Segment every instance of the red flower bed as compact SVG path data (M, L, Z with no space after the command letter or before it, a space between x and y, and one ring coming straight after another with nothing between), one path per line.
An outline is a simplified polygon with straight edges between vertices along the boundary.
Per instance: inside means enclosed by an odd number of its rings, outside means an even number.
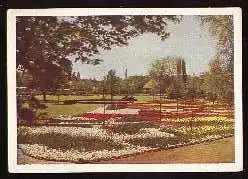
M129 108L137 108L141 110L136 114L113 114L93 113L87 113L79 115L82 116L80 117L99 119L99 120L104 119L117 118L121 117L126 118L130 118L139 120L152 121L160 121L161 118L165 119L166 117L167 119L174 118L189 118L204 117L225 116L229 116L233 114L225 111L216 112L214 112L201 106L197 108L194 109L186 108L181 111L182 110L177 111L173 111L164 113L165 112L160 113L159 109L154 109L148 106L142 106L142 104L124 104L120 102L119 105L124 105Z

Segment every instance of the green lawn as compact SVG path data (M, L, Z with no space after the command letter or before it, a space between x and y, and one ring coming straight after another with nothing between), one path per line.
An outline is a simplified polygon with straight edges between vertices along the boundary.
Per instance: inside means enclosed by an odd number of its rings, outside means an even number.
M152 102L153 100L153 96L149 95L136 95L134 96L137 100L137 102Z
M61 95L60 97L59 95L59 99L60 101L69 100L73 100L78 99L76 100L91 99L98 99L102 98L102 95ZM46 98L48 100L52 100L57 101L58 99L58 96L54 95L47 95ZM43 96L41 95L39 95L35 97L38 98L36 99L43 100Z
M102 106L103 105L87 104L80 104L64 105L61 103L60 105L56 104L49 103L44 103L46 104L48 108L44 109L41 109L37 112L41 113L45 113L44 112L53 117L55 117L61 115L78 115L83 113L86 112L94 110L98 107ZM101 99L102 97L102 95L70 95L64 96L66 95L62 95L59 97L60 101L78 99L76 100L85 99ZM153 100L152 96L142 95L143 94L139 95L135 95L135 97L138 101L136 102L149 102ZM56 103L58 97L54 95L47 95L46 98L48 100L52 100ZM125 96L119 95L115 96L114 95L114 99L120 99ZM36 99L42 100L44 96L40 95L35 97L38 98ZM107 99L110 99L110 95L105 95L106 100Z
M63 95L59 96L59 98L60 101L69 100L75 100L75 99L79 100L96 99L101 99L102 97L102 95ZM138 101L139 102L151 102L153 99L154 98L150 95L145 95L142 94L138 95L134 95L134 96ZM47 95L46 98L48 100L52 100L57 101L58 99L58 97L54 95ZM120 99L124 97L124 95L118 95L114 96L114 99ZM40 100L43 100L43 96L41 95L39 95L35 97ZM105 97L106 99L110 99L110 95L105 95Z
M61 105L51 104L47 103L48 108L37 111L40 113L42 113L46 112L49 116L56 117L60 115L70 115L72 116L77 115L90 111L95 110L97 107L97 105L91 104L79 104L65 105Z

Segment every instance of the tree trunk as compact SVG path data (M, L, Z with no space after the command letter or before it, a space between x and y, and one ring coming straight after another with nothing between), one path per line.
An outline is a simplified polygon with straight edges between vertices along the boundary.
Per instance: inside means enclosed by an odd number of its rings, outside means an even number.
M153 102L155 98L155 94L153 93L155 93L153 88L152 90Z
M104 102L103 106L104 113L105 115L105 87L103 87L103 95L102 93ZM104 121L104 123L105 123L105 122Z
M46 101L46 92L44 91L42 92L43 96L43 101Z
M161 83L161 79L160 82L160 121L162 117L162 94Z
M177 118L179 118L179 108L178 110L179 106L178 101L178 96L177 98Z

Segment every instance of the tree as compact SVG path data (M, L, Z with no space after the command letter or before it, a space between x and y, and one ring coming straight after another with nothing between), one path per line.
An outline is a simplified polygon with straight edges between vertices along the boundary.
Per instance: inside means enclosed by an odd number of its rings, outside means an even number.
M141 93L143 92L143 88L146 83L150 80L150 77L149 76L135 75L134 76L130 76L123 80L122 81L120 85L121 85L121 92L125 94L129 93L127 94Z
M233 93L234 83L234 47L234 43L233 16L229 15L222 16L200 16L203 25L208 25L209 30L212 35L216 37L217 41L217 47L218 51L216 56L209 65L210 66L210 70L208 74L206 74L206 81L214 84L210 84L209 85L214 87L212 91L214 91L213 96L218 95L219 98L226 99L231 103L233 103L233 99L234 95ZM213 86L213 85L219 85L217 86ZM211 92L208 90L209 94Z
M233 16L231 15L220 15L216 16L213 15L209 16L199 16L203 26L205 27L207 26L209 30L210 33L217 38L217 45L218 51L217 58L220 62L220 66L222 70L232 72L233 74L233 68L234 62L233 64L234 58L233 59L234 43L234 39L233 20Z
M223 72L220 68L219 61L217 60L212 60L210 64L210 70L204 74L203 78L204 84L204 89L207 95L213 102L213 104L216 99L226 99L230 102L228 103L231 104L233 103L233 80L231 75L229 74L231 73Z
M220 82L218 76L217 76L214 74L208 72L206 73L205 74L204 81L204 85L205 91L207 95L208 98L212 100L212 101L214 105L215 100L219 97L221 93L220 88L218 88L219 84L218 83Z
M33 76L35 80L46 73L50 73L50 70L54 70L54 64L60 65L62 62L68 65L68 70L70 70L71 62L68 57L74 55L76 56L75 60L80 60L84 63L93 64L99 64L102 60L94 57L94 55L99 54L99 49L109 49L116 45L120 46L128 44L128 40L131 38L146 32L152 32L160 36L162 40L166 39L170 34L166 31L167 22L171 21L176 23L180 21L180 16L91 16L69 17L64 17L60 18L48 16L35 16L31 17L27 16L17 17L17 65L23 65L24 69L28 69ZM49 84L41 84L41 77L38 84L36 83L37 87L49 87ZM54 76L50 76L46 81L52 78ZM43 74L39 72L43 70ZM72 71L68 71L69 74Z
M187 78L187 82L185 86L184 97L186 98L193 99L197 98L201 98L205 97L204 84L202 75L196 76L192 75L194 76L188 76Z
M165 92L166 88L171 88L175 89L178 93L178 97L181 96L181 89L183 89L184 84L186 81L186 73L185 64L184 60L180 57L167 57L160 60L156 60L151 63L151 66L149 72L150 76L160 85L157 85L157 91L160 91Z
M77 72L77 79L80 79L80 74L81 73Z
M32 75L34 84L33 88L40 89L43 93L43 100L46 100L46 94L47 90L55 91L56 86L58 77L57 76L62 74L69 75L72 68L70 60L66 58L63 54L63 49L57 46L59 39L56 38L58 25L56 17L17 17L17 65L21 65L25 68L24 73L26 72Z
M112 70L109 70L107 76L105 78L105 89L107 89L107 91L111 96L111 102L113 99L114 93L115 95L118 91L118 89L120 82L119 84L120 80L121 79L116 76L116 71L114 69L110 69Z

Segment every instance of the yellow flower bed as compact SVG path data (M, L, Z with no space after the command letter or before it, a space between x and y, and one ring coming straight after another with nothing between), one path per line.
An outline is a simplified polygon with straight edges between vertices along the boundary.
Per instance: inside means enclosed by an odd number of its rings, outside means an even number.
M161 121L176 122L190 122L188 121L197 122L234 122L234 119L226 117L218 116L214 116L216 117L204 117L188 118L184 118L176 119L178 118L165 119L161 119Z
M203 126L186 126L176 127L172 129L175 133L182 136L192 138L190 137L204 136L209 135L213 135L222 134L220 135L229 134L233 134L234 132L234 126L232 125L216 125L218 126L210 125L205 125Z

